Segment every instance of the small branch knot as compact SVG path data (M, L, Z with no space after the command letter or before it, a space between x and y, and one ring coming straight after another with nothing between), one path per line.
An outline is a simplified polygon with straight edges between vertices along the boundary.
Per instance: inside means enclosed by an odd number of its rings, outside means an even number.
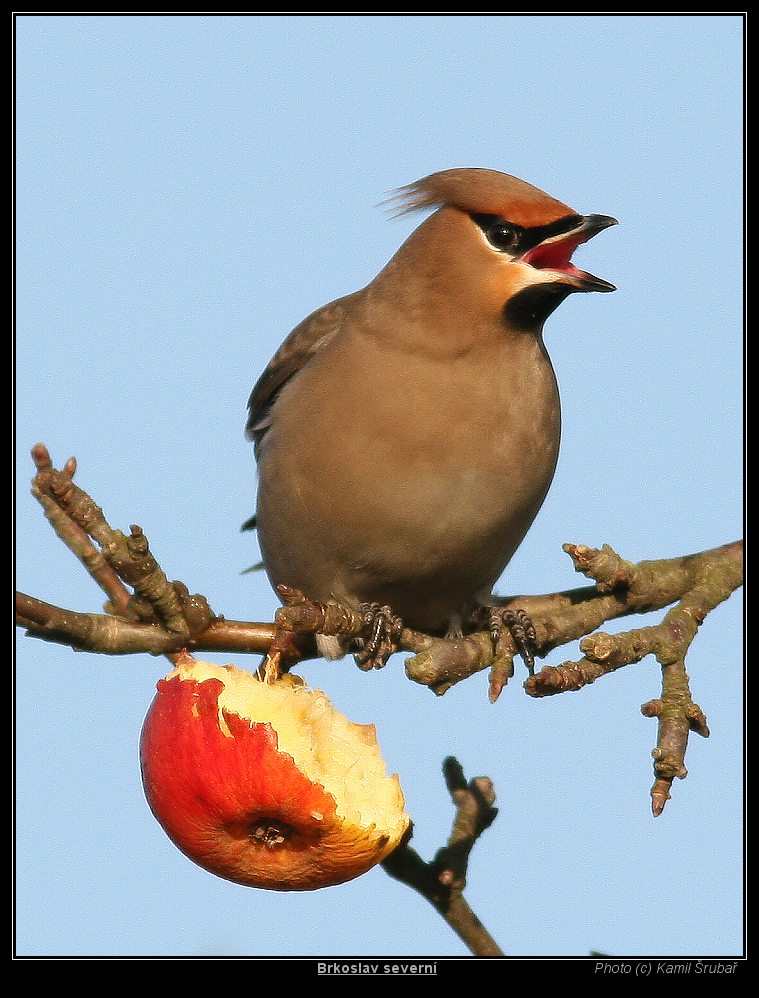
M130 525L130 534L126 542L130 555L135 559L143 557L149 554L149 547L148 540L142 529L139 525Z
M600 549L595 549L585 545L563 544L563 550L570 555L575 566L575 570L596 581L599 593L609 593L617 589L628 587L633 576L635 567L632 563L623 560L607 543Z

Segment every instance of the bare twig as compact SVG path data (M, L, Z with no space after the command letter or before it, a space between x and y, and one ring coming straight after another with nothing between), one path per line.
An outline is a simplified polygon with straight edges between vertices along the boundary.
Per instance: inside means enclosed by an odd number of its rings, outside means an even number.
M680 658L662 665L662 698L645 704L640 708L645 716L657 717L659 721L657 745L652 754L654 760L655 782L651 789L652 811L656 818L660 815L671 796L670 791L674 778L684 779L688 774L684 762L690 730L704 737L710 736L705 715L692 700L684 660Z
M266 655L276 632L276 625L216 618L204 629L189 636L186 641L157 625L98 613L79 613L63 609L22 593L16 593L16 622L31 636L80 650L109 655L125 655L139 653L162 655L187 649L194 651L210 651ZM316 658L316 650L307 634L296 638L299 659Z
M621 560L607 545L600 551L582 547L569 548L578 569L598 581L599 587L609 584L621 586L635 600L638 593L649 603L657 588L668 596L678 593L676 605L669 610L659 624L614 635L600 632L585 638L579 645L586 657L576 662L567 662L557 668L548 667L525 683L528 692L536 697L569 690L577 690L625 665L637 662L652 653L662 667L662 697L643 705L643 715L659 718L657 745L653 751L655 779L651 792L653 815L659 817L669 799L673 779L686 777L685 756L690 730L708 738L709 732L705 715L692 698L685 666L685 657L700 624L711 610L727 598L742 583L742 547L732 544L696 555L663 563L645 562L635 565Z
M503 952L471 909L463 896L469 855L477 839L496 817L495 796L491 780L483 776L466 782L460 763L450 756L444 761L443 768L447 788L456 807L452 830L446 845L439 850L432 862L426 863L409 844L410 836L381 864L388 874L414 889L430 902L465 943L475 956L503 956Z
M60 539L77 557L94 580L107 595L115 613L129 616L129 603L131 595L114 570L107 562L97 547L93 545L87 532L73 520L64 507L49 491L55 484L59 493L64 493L76 470L76 458L69 458L62 472L55 471L48 451L44 444L37 444L32 450L32 457L38 472L32 483L32 493L42 506L46 517Z

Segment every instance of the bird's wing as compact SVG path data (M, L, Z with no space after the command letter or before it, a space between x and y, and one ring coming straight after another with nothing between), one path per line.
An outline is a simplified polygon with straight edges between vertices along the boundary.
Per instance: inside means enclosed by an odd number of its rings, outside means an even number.
M254 441L257 453L264 435L271 423L273 406L279 393L286 383L306 365L311 357L327 343L338 331L355 295L349 295L320 308L296 326L284 341L253 388L248 403L249 416L246 427L246 436Z
M315 353L320 349L338 332L352 300L356 295L348 295L318 309L293 329L276 352L252 390L248 403L249 416L246 426L246 436L254 441L257 456L263 437L272 422L272 408L280 391L292 376L297 374ZM242 525L241 530L255 530L257 525L255 514Z

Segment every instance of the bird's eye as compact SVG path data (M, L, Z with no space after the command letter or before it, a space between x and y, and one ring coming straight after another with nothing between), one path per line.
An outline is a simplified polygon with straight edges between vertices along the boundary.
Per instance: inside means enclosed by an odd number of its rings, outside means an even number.
M486 231L486 235L488 240L494 248L500 251L508 251L513 250L517 243L518 239L518 233L513 227L502 221L498 221L489 226Z

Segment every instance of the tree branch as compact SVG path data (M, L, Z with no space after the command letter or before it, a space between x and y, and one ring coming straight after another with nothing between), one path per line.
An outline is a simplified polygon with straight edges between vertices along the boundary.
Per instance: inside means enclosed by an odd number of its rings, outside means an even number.
M644 715L658 718L658 737L654 755L655 782L651 792L654 815L662 813L673 779L686 776L685 752L690 731L708 737L707 718L691 698L684 656L707 614L743 583L743 544L738 541L704 552L657 561L627 562L607 545L599 549L569 544L563 545L577 569L595 584L554 594L500 598L496 602L499 611L509 611L529 621L534 655L541 658L557 647L580 638L581 659L543 668L523 684L529 696L542 697L579 689L652 653L662 668L662 696L642 706ZM212 611L203 595L191 595L184 583L170 582L150 552L146 535L135 525L128 536L112 529L91 497L72 482L77 463L71 458L61 471L54 469L46 448L39 443L32 452L37 471L31 488L56 532L109 597L105 614L72 612L19 593L17 597L17 622L29 635L78 649L113 655L140 653L172 655L184 649L265 654L269 673L289 668L297 661L318 656L315 634L341 635L345 639L365 637L366 620L355 608L337 600L316 602L294 589L279 587L284 604L276 613L274 624L226 620ZM441 695L457 682L490 667L490 700L495 701L512 674L517 647L507 628L492 632L493 608L482 607L464 622L465 635L459 639L440 638L403 628L394 648L412 653L405 663L407 676ZM597 630L605 621L670 607L659 624L612 635Z
M504 956L503 952L471 909L463 896L469 856L474 844L482 833L494 820L498 812L494 806L495 796L491 780L484 776L466 782L461 765L452 757L448 757L442 765L447 788L456 807L456 814L447 844L438 851L432 862L426 863L408 843L411 835L381 864L388 874L420 893L439 913L476 956Z
M16 622L29 636L71 647L77 650L109 655L124 655L140 653L164 655L186 649L194 651L211 651L266 655L276 632L275 624L249 622L216 618L205 629L182 642L175 633L170 632L155 624L128 620L106 614L73 612L17 592L16 597ZM315 648L311 650L312 641L306 636L297 640L297 646L303 649L302 659L316 657Z
M47 448L42 444L37 444L32 450L32 457L38 473L32 483L32 493L42 506L46 517L61 540L79 559L93 579L109 597L111 605L115 613L128 614L130 594L116 573L108 564L101 553L91 542L87 531L75 522L58 499L49 494L45 486L52 490L54 482L58 487L58 491L64 494L76 471L76 460L72 456L66 463L62 472L55 471Z

